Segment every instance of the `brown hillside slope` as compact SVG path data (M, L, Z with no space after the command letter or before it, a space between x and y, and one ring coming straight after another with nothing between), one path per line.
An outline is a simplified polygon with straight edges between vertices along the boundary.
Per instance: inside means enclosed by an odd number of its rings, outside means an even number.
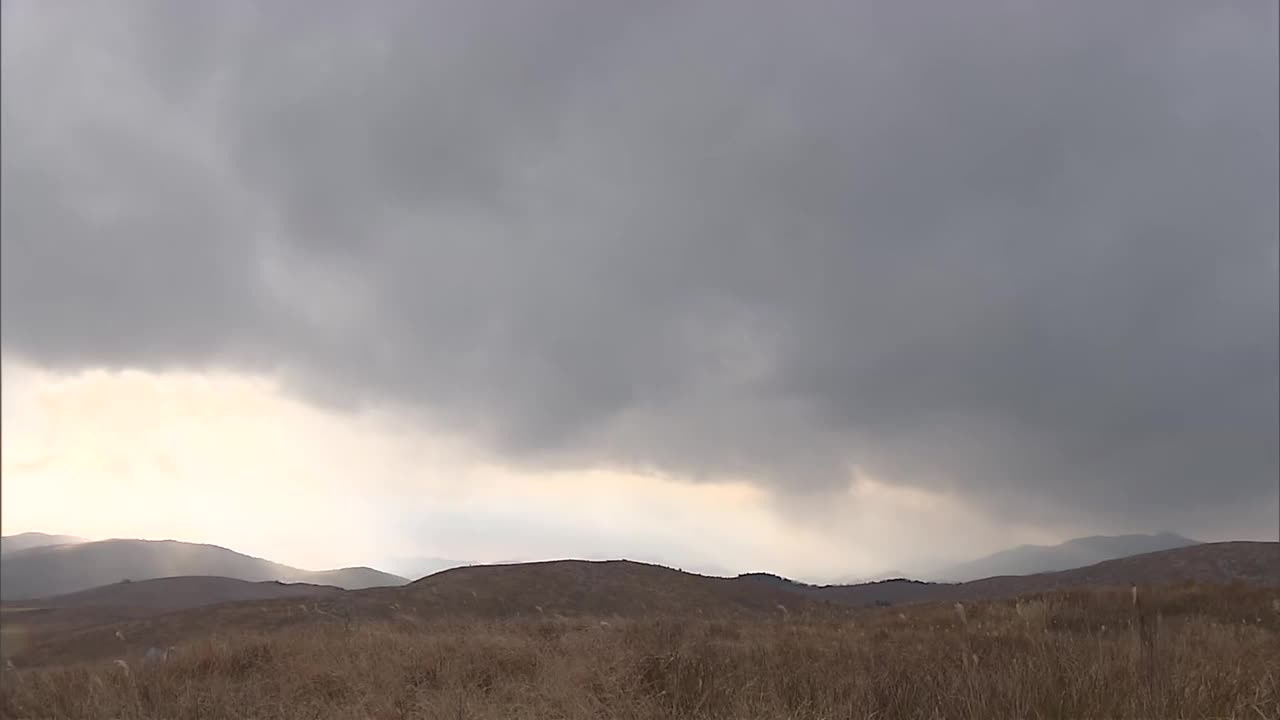
M418 580L403 589L408 596L441 608L476 615L554 614L631 615L737 611L779 613L780 605L792 611L816 605L811 600L780 589L734 579L698 575L660 566L623 560L611 561L564 560L545 562L453 568Z
M780 590L732 579L700 576L664 567L626 561L565 561L453 568L401 587L348 591L329 596L228 603L70 629L24 623L21 614L6 614L6 633L22 636L21 644L11 644L12 659L19 667L137 655L152 646L163 647L230 632L268 632L290 627L345 625L349 623L386 622L412 628L436 620L517 618L698 616L776 618L833 609L827 604Z
M927 599L936 594L941 585L915 580L893 579L850 585L809 585L766 573L753 573L738 577L739 582L765 585L820 601L854 607L872 606L878 603L896 604Z
M438 620L579 617L733 616L762 618L804 615L830 615L843 605L865 606L868 591L882 597L887 585L816 588L742 578L705 577L658 566L626 561L567 561L453 568L401 587L350 591L331 596L231 603L82 628L71 632L29 632L14 659L20 666L114 657L229 632L265 632L293 626L326 626L383 621L409 628ZM1236 582L1280 586L1280 545L1244 542L1208 544L1115 560L1075 570L1020 577L994 578L958 585L892 582L894 594L918 593L901 602L1008 597L1075 587L1179 584L1187 581L1212 585ZM21 617L7 616L6 629L22 628Z
M1213 585L1240 582L1257 585L1280 586L1280 542L1235 542L1209 543L1121 558L1070 570L1032 575L995 577L952 586L941 586L940 597L947 599L987 599L1081 587L1098 587L1172 585L1190 582Z
M0 602L0 628L4 632L0 646L5 655L19 651L34 638L69 636L85 629L134 620L140 620L168 612L232 602L259 601L280 598L301 598L338 594L342 589L329 586L267 582L253 583L225 577L175 577L115 584L41 600Z
M1021 576L1002 576L955 584L925 583L903 579L847 586L809 586L776 579L770 581L775 586L818 599L851 606L867 606L883 600L894 604L938 600L994 599L1070 588L1174 585L1190 582L1211 585L1223 585L1235 582L1280 587L1280 543L1239 541L1203 544L1136 555L1069 570Z
M1280 613L1272 609L1278 590L1247 585L1153 589L1143 608L1153 635L1128 625L1136 615L1125 590L1051 593L1022 604L1006 601L967 603L963 616L949 602L853 611L842 616L798 615L785 622L696 616L620 619L603 626L595 618L449 619L419 624L369 622L349 629L337 624L299 626L264 635L231 628L214 638L179 644L169 662L149 665L128 653L128 674L108 659L89 667L20 669L0 674L0 718L200 718L204 720L259 718L469 718L474 720L644 718L653 720L889 718L1280 718Z
M158 611L172 611L230 602L333 595L343 591L338 587L303 583L284 583L276 581L254 582L219 576L181 576L129 582L122 582L44 599L15 603L32 607L65 609L80 608L107 608L111 607Z

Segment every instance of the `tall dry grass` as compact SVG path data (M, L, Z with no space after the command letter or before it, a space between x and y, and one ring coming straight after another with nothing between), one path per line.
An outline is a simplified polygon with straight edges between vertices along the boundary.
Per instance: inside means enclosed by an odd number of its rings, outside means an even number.
M813 718L1280 718L1280 612L1273 607L1277 593L1253 589L1180 588L1149 595L1135 608L1126 591L1047 594L1016 601L867 610L840 616L721 620L699 617L572 619L325 624L260 635L229 633L180 645L176 661L124 671L110 663L6 673L0 708L4 718L449 718Z

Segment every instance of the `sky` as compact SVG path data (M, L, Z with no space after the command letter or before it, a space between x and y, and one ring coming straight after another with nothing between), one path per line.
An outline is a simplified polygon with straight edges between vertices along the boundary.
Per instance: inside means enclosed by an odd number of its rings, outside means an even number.
M1280 125L1276 3L1108 0L957 3L555 0L534 3L414 2L2 2L0 360L3 367L3 530L206 541L303 567L384 566L418 556L487 561L560 557L625 557L728 572L766 570L807 578L851 577L944 564L1026 542L1055 542L1086 534L1175 531L1203 540L1276 539L1280 505Z

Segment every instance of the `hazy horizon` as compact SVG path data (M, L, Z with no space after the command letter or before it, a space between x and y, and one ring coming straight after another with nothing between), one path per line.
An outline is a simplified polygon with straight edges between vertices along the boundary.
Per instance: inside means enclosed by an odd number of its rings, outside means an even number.
M1089 539L1094 536L1070 538L1044 543L1003 547L981 556L951 556L940 554L909 567L885 568L870 572L852 572L834 571L825 573L789 574L767 567L758 567L739 563L728 566L704 562L682 562L680 558L648 555L612 555L596 553L536 556L506 556L480 559L446 558L420 555L413 557L385 557L379 562L358 562L345 565L326 564L306 566L251 552L211 540L197 541L180 537L88 537L73 533L26 530L11 532L5 530L2 535L9 537L26 533L39 533L52 536L69 536L90 542L118 540L171 541L213 545L245 555L284 564L305 571L320 572L348 567L367 567L413 580L450 567L473 565L495 565L544 562L562 560L623 560L660 565L698 574L729 577L744 574L761 572L780 575L797 581L820 584L829 583L853 583L900 577L918 580L949 580L941 576L944 570L1006 551L1016 551L1027 547L1040 548L1053 548L1075 540ZM1161 530L1143 533L1125 533L1108 537L1173 535L1195 542L1274 541L1274 538L1218 538L1206 541L1168 530Z

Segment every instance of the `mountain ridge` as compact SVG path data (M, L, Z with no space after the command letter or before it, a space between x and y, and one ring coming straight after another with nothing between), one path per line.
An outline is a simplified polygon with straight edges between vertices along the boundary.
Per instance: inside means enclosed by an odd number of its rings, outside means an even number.
M254 582L219 576L176 576L117 583L61 595L20 602L24 607L36 609L53 608L125 608L167 612L222 603L297 597L325 596L344 592L340 587L307 583L289 583L278 581L262 581Z
M88 540L78 536L59 534L51 534L40 532L26 532L13 535L0 537L0 555L6 555L13 552L18 552L38 547L43 547L67 544L75 544L87 542Z
M67 618L27 619L19 607L5 620L28 628L30 641L16 661L25 666L115 656L123 646L116 632L127 638L124 647L164 646L234 629L256 633L319 623L382 622L414 628L434 619L599 618L603 628L613 617L751 617L785 621L790 614L841 617L867 606L999 599L1069 589L1168 586L1190 583L1220 585L1242 582L1259 587L1280 587L1280 542L1229 542L1203 544L1108 561L1089 567L1036 575L990 578L965 584L942 584L893 579L861 586L809 586L767 573L752 573L733 578L702 576L667 567L622 560L601 561L565 560L509 565L482 565L450 569L400 587L381 587L303 598L288 597L216 604L160 614L96 612L73 609Z
M1201 544L1200 542L1171 532L1149 534L1096 535L1073 538L1054 545L1024 544L969 561L953 565L928 574L929 579L939 582L965 582L989 577L1027 575L1071 569L1125 557Z
M855 585L813 586L757 573L757 581L776 582L782 580L786 588L819 600L854 606L948 600L990 599L1081 587L1111 587L1137 585L1168 585L1189 582L1216 584L1239 582L1280 587L1280 543L1272 541L1232 541L1217 543L1203 543L1112 559L1076 568L1035 574L994 576L960 583L945 583L898 579Z
M406 584L408 579L363 566L316 571L307 571L234 551L218 545L167 540L117 539L74 544L33 547L6 554L0 569L0 600L34 599L61 595L114 584L124 580L139 581L181 576L216 576L252 582L274 581L303 582L353 589Z

